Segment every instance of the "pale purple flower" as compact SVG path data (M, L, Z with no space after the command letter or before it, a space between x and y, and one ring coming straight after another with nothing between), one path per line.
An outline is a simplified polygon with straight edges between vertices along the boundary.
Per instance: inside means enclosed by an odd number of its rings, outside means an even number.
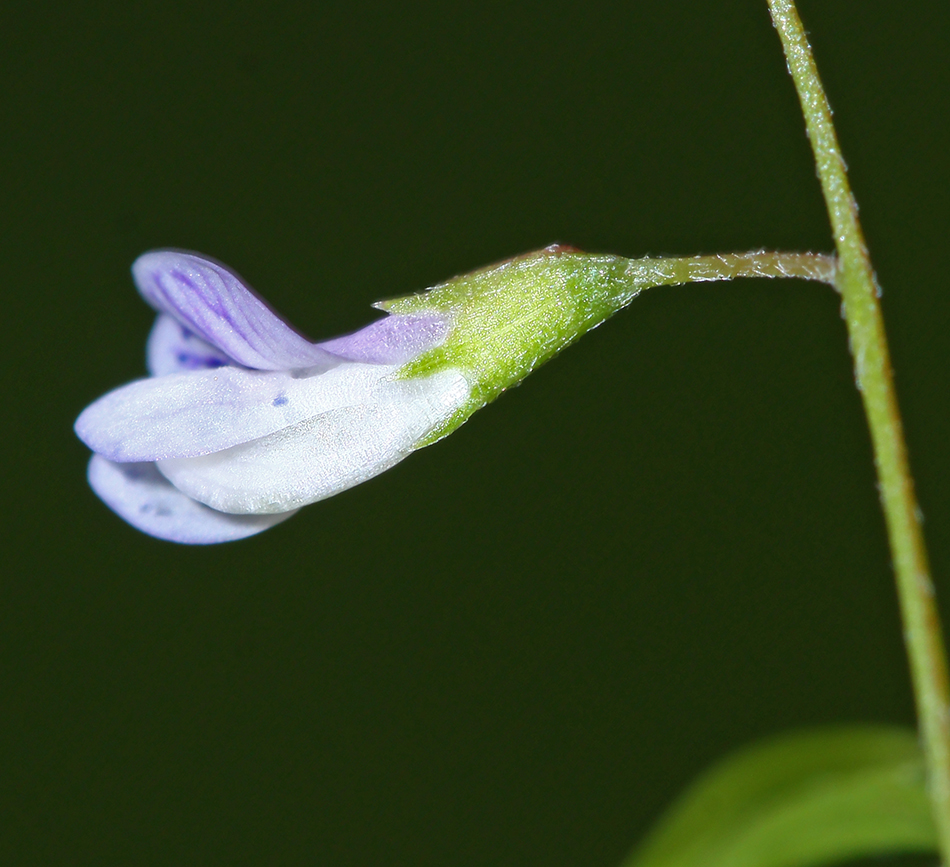
M451 329L450 317L437 311L390 315L351 335L319 343L308 342L268 308L237 275L219 263L192 253L168 250L144 254L133 264L133 277L142 296L159 314L146 346L149 376L106 394L82 412L75 425L78 436L95 452L89 464L89 483L102 500L132 525L153 536L177 542L199 544L228 541L257 533L291 516L298 508L364 481L399 462L464 406L472 386L459 369L447 368L426 376L403 376L400 370L423 353L443 343Z

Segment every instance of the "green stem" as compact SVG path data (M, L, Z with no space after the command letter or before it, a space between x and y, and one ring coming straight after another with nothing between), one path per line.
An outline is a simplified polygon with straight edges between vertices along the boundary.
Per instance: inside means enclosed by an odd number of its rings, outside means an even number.
M644 258L628 261L626 272L639 292L641 288L665 285L677 285L698 282L719 281L745 277L788 277L823 282L835 286L836 274L836 259L832 255L809 253L789 253L765 251L685 257Z
M930 796L944 863L950 865L950 692L942 634L906 452L875 281L831 117L831 112L794 0L768 0L773 21L779 33L801 103L835 237L840 265L836 284L842 296L858 388L861 392L872 440L882 502L893 558L905 637L927 767Z

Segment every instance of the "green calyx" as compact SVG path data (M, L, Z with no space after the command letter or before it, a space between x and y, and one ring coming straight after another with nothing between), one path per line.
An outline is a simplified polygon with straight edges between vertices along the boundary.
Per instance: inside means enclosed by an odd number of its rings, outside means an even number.
M426 292L376 304L377 308L396 314L442 313L453 323L450 333L444 344L421 355L400 370L402 377L425 377L446 369L459 369L473 386L469 400L459 411L418 445L428 445L452 432L471 415L585 333L625 306L644 289L660 286L710 282L745 278L796 278L835 285L838 266L834 255L761 251L684 257L630 259L609 255L584 253L570 247L555 245L442 283Z
M462 371L473 387L468 403L418 445L428 445L451 433L475 412L629 302L646 286L631 270L632 260L609 255L589 255L568 247L554 246L444 282L421 294L381 302L375 306L390 313L411 314L435 311L449 316L453 327L444 344L419 356L400 371L402 377L423 377L451 368Z

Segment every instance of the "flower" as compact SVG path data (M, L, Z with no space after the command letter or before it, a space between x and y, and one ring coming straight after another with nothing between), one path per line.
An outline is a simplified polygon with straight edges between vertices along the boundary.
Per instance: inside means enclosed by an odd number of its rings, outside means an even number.
M152 536L181 543L202 544L229 541L255 534L287 518L302 506L333 495L387 470L415 450L448 435L478 409L633 298L644 286L632 276L630 260L553 246L447 282L424 293L377 304L390 315L350 335L319 343L309 342L270 310L232 270L206 256L175 250L152 251L138 258L131 269L140 294L159 314L146 345L149 377L114 390L87 407L75 422L76 433L93 451L87 476L95 493L124 520Z
M173 541L199 544L233 540L257 533L292 515L300 506L332 495L380 473L407 456L420 441L467 400L471 388L462 372L449 368L421 377L399 377L401 367L444 341L450 327L447 317L437 313L388 316L351 335L320 343L310 343L277 317L233 272L217 262L195 254L169 250L146 253L132 267L138 291L159 314L146 346L150 378L130 383L100 398L80 415L74 429L94 453L87 472L92 489L119 515L148 534Z

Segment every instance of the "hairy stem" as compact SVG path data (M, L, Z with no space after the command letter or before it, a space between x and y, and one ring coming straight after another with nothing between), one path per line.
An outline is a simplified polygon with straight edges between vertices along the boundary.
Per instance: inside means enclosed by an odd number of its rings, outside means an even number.
M728 280L744 277L786 277L817 281L835 285L836 273L836 259L832 255L809 253L790 253L764 251L685 257L644 258L630 261L626 270L638 283L647 286L669 285Z
M802 23L792 0L769 0L769 5L801 103L835 239L840 264L836 284L842 296L856 378L870 428L881 497L892 552L905 637L928 772L929 791L944 864L950 864L950 696L943 639L908 462L876 286L828 104Z

